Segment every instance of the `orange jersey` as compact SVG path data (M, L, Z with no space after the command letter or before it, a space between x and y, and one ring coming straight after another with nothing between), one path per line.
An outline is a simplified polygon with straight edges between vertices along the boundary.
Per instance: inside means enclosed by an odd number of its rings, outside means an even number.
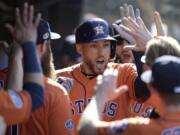
M109 123L105 126L97 129L98 135L180 135L180 112L176 113L169 113L160 118L156 119L142 118L138 117L125 119L121 121L111 122Z
M145 118L150 117L151 113L153 109L160 115L164 112L163 107L165 105L163 105L161 100L159 96L156 93L152 92L150 97L145 101L143 102L139 102L133 99L131 99L128 112L129 113L128 117L130 117L141 116Z
M20 133L23 135L68 135L73 134L73 126L71 114L70 105L68 94L64 89L64 88L52 80L47 78L46 77L44 82L45 84L45 102L43 106L32 113L30 118L27 122L23 123L20 127Z
M7 125L10 125L22 122L26 120L27 120L30 115L31 109L31 98L27 91L20 92L18 93L13 90L10 90L6 91L3 89L1 89L0 92L0 115L3 116Z
M80 63L76 65L63 69L57 71L57 76L60 77L60 76L65 77L72 78L68 81L62 82L62 86L67 86L70 96L71 103L73 115L73 119L75 123L75 125L77 125L80 117L85 108L90 101L94 93L94 87L96 84L96 77L92 79L90 79L86 78L84 74L81 72ZM133 64L121 64L109 63L107 68L111 68L118 69L119 73L118 80L118 86L122 85L123 84L127 84L129 88L129 92L125 93L115 100L108 102L105 107L103 112L104 116L104 120L109 121L120 119L127 117L127 110L129 103L129 98L131 97L135 97L134 94L134 82L136 78L137 75L136 70ZM68 84L63 84L63 83L67 83Z

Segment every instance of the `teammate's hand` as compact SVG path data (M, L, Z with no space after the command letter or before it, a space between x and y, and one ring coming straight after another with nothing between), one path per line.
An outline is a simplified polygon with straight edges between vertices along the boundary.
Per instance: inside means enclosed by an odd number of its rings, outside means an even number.
M30 7L26 2L24 5L23 11L20 15L20 12L19 8L16 8L16 20L14 28L12 25L8 24L6 24L7 29L8 28L14 39L17 43L22 44L29 41L36 43L37 35L37 28L41 18L41 14L38 14L34 21L34 7L31 5Z
M118 88L116 88L117 79L118 71L111 68L110 69L106 69L104 73L102 74L104 75L100 75L97 77L97 81L95 89L95 94L98 98L102 98L100 99L105 102L108 101L112 100L119 96L121 94L128 90L127 86L125 85L121 86Z
M157 36L165 36L165 32L163 28L163 25L160 14L158 14L160 13L156 11L155 13L154 11L154 20L157 32Z
M136 20L140 15L140 10L137 8L134 12L133 6L131 5L127 5L126 3L124 4L122 5L124 6L120 6L120 15L122 20L124 17L129 17L133 19L135 22Z
M127 17L123 19L123 24L120 25L121 30L122 29L129 34L134 37L135 41L136 41L136 45L132 46L127 46L124 48L129 49L136 51L145 51L146 47L146 43L151 39L153 38L153 37L150 31L148 30L143 21L141 18L142 17L138 17L136 21L135 21L131 18L127 18Z
M135 45L136 43L136 42L133 36L128 33L121 28L119 26L117 22L120 21L124 20L123 19L123 18L128 17L132 19L132 20L136 22L138 16L139 18L140 14L140 10L138 9L137 8L135 12L132 5L130 5L124 4L124 5L120 7L120 13L121 19L120 19L116 21L112 25L116 30L122 38L126 39L128 41L130 45Z

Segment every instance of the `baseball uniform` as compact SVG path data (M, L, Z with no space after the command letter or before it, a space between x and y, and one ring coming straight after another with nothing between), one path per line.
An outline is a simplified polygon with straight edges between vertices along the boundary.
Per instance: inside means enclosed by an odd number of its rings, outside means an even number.
M67 81L61 82L61 81L59 82L63 85L68 86L71 103L72 110L73 114L73 119L75 123L76 126L82 113L93 95L94 91L94 87L96 84L96 77L92 79L88 79L81 71L80 64L77 64L77 65L56 71L59 78L59 79L56 80L60 80L61 76L63 77L67 77ZM135 95L133 90L134 88L134 82L136 78L137 74L135 68L133 64L121 64L109 63L107 68L111 68L118 69L119 73L117 86L119 86L123 84L127 84L129 88L129 91L125 93L121 96L114 100L107 103L105 107L103 112L104 116L104 120L109 121L120 119L127 117L128 105L129 105L130 97L135 98ZM68 82L68 78L70 78L69 80ZM62 84L65 83L67 84Z
M69 99L68 93L64 90L64 88L54 81L48 78L46 78L44 79L45 87L45 99L43 107L40 108L31 114L30 119L24 123L20 125L20 133L23 135L68 135L73 134L73 124L71 114Z

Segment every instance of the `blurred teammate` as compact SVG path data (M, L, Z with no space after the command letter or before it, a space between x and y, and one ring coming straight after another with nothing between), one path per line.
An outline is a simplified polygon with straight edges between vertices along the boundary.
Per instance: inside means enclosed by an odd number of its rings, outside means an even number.
M107 100L111 100L112 98L116 97L119 92L121 94L128 89L124 85L114 91L110 88L115 88L116 79L117 75L116 71L110 70L105 71L104 75L99 77L97 84L96 89L95 95L90 103L84 112L80 121L80 134L84 134L89 135L93 134L96 135L106 135L104 134L113 135L117 134L122 135L127 135L131 134L136 135L155 135L180 134L180 120L179 122L180 110L179 108L180 104L179 100L180 92L180 58L178 57L171 56L165 55L167 56L162 56L156 59L151 69L143 73L141 77L144 82L146 82L150 91L158 93L163 103L164 107L164 112L161 117L155 120L153 119L139 117L120 120L121 121L109 122L102 121L102 116L101 111L103 111L103 107ZM93 118L91 115L93 111Z
M16 86L17 85L22 85L24 90L20 92L16 92L16 89L7 88L7 92L2 88L1 87L0 94L0 114L4 119L5 123L8 125L19 123L24 121L28 119L30 115L31 112L34 111L43 105L44 95L44 85L42 75L42 70L38 59L37 58L37 54L35 48L35 44L37 36L36 31L41 17L38 15L34 22L33 22L31 17L34 13L32 9L34 7L30 7L28 10L27 7L23 7L25 11L29 10L29 13L25 15L19 13L19 9L16 9L16 24L14 28L11 25L7 24L7 26L12 34L14 39L17 43L21 45L19 52L21 54L23 54L24 70L24 82L20 81L18 81L18 77L22 78L21 77L22 74L16 74L17 72L16 70L18 65L16 64L20 64L21 67L22 65L22 56L16 55L18 53L12 53L13 59L11 65L8 67L10 68L9 73L11 77L8 78L8 83L10 83ZM21 16L24 16L24 20L22 20ZM23 30L26 29L26 31Z
M25 135L23 134L30 135L68 135L73 134L73 124L71 114L70 103L68 94L64 88L60 85L54 81L55 76L54 72L54 68L50 41L52 39L56 39L60 37L61 36L56 33L52 33L50 30L49 23L44 20L41 19L40 23L38 27L38 33L37 46L36 46L39 56L38 56L40 60L44 75L45 91L45 98L43 107L33 112L29 120L20 125L20 134Z
M113 28L114 32L114 36L113 36L117 41L116 49L116 53L114 61L116 63L134 63L135 61L134 62L134 57L132 51L133 50L126 50L125 51L124 46L126 46L130 44L130 41L127 41L129 40L124 38L126 37L121 37L120 33L119 35L118 33L115 28L114 30ZM113 24L120 25L122 21L123 20L118 20L113 23Z

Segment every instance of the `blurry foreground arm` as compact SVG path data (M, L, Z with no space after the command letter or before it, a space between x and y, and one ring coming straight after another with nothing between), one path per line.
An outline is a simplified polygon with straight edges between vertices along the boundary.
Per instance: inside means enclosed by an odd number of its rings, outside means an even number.
M11 50L9 54L8 53L9 57L8 74L7 90L8 89L10 89L15 90L19 92L23 89L23 67L22 63L23 55L22 48L18 45L16 44L18 43L13 43L15 44L9 45L8 46L10 49Z
M6 127L5 121L4 120L2 116L0 116L0 135L5 135Z
M81 135L85 135L83 134L90 135L96 135L97 133L97 128L104 126L108 124L107 122L101 121L102 113L106 102L107 102L110 100L112 100L119 96L119 94L121 94L127 91L127 86L122 86L116 89L117 74L118 74L117 70L111 69L107 69L104 73L103 75L99 75L97 79L97 83L95 89L95 94L92 99L88 106L86 108L80 120L78 129L80 134Z

